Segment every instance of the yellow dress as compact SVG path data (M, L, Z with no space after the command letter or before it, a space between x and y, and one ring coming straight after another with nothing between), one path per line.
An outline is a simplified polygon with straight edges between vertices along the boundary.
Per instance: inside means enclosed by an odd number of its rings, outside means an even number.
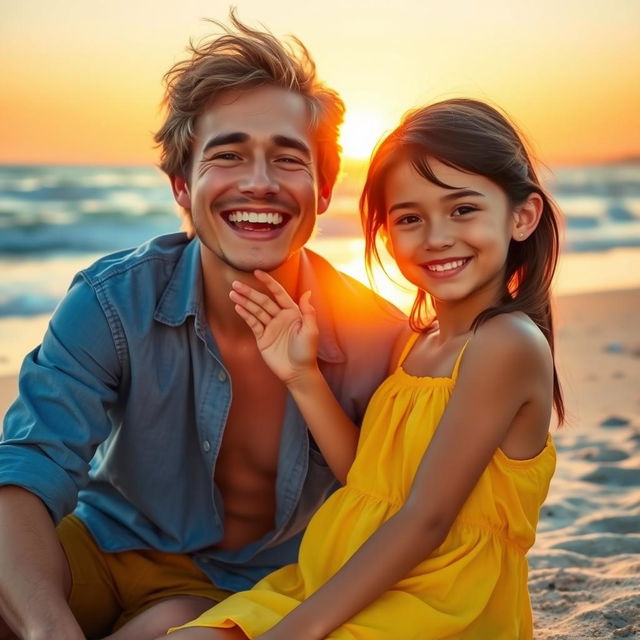
M511 460L498 448L461 510L443 543L393 588L327 637L333 640L434 640L438 639L517 640L532 639L532 619L527 583L528 566L525 555L534 541L539 512L555 467L555 452L550 436L542 452L528 461ZM234 594L184 627L231 627L237 625L252 639L269 629L327 581L406 500L415 473L451 395L463 352L459 354L451 378L412 377L400 367L378 387L366 411L356 457L345 486L336 491L314 515L302 540L298 563L283 567L261 580L252 590ZM401 357L402 362L418 335L411 338Z

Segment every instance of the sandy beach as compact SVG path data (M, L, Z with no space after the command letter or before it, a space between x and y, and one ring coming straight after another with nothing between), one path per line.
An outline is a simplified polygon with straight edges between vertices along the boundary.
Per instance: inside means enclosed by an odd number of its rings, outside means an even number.
M638 320L640 312L640 290L560 297L557 304L558 365L566 397L568 420L563 429L553 431L558 454L558 464L548 498L542 510L536 544L529 554L531 595L536 626L536 640L580 640L588 638L640 638L640 335Z
M542 640L580 640L590 638L640 638L640 330L640 290L626 290L562 296L557 301L557 340L558 366L563 384L568 414L567 425L553 433L558 452L558 466L547 501L542 511L536 545L530 553L530 589L536 628L535 638ZM3 414L17 390L15 375L0 377L0 410Z

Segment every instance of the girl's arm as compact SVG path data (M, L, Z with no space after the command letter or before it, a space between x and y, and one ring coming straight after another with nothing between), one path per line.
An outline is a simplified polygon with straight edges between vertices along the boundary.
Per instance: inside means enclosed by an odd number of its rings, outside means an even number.
M467 350L455 390L415 476L411 491L404 506L369 538L336 575L259 640L283 640L287 638L319 640L350 619L405 577L442 543L458 513L517 416L530 403L548 407L535 422L526 426L532 429L547 429L550 416L552 381L551 355L545 339L528 320L511 316L499 316L486 322L477 332Z
M309 301L310 292L303 294L298 307L282 286L269 275L257 270L255 276L265 284L273 299L240 282L234 282L230 297L236 304L236 310L253 331L259 348L266 363L288 387L327 463L338 480L343 484L354 459L360 431L343 411L325 380L317 365L317 348L318 332L314 310Z

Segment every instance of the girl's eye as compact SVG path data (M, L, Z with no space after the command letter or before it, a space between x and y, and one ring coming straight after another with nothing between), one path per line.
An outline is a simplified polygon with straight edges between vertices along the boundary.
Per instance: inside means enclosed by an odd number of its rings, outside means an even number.
M469 205L460 205L453 211L452 216L455 217L459 217L467 215L477 210L477 208L473 206Z
M408 214L401 217L397 218L395 224L402 225L407 225L414 224L420 222L420 217L416 215L412 214Z

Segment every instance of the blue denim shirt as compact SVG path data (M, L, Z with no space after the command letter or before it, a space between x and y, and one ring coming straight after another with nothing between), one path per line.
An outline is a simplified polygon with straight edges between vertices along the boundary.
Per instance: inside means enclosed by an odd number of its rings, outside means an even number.
M295 560L301 533L314 511L337 485L313 441L293 400L287 397L277 472L275 529L241 550L218 550L215 546L223 534L223 512L220 494L212 479L232 396L232 384L204 315L199 240L188 241L183 233L155 238L141 247L107 256L77 275L54 315L41 345L26 357L20 373L20 396L7 413L0 445L0 484L20 485L42 498L56 522L74 509L103 550L114 551L147 548L192 554L197 564L217 586L234 591L247 588L270 571ZM300 290L312 289L320 329L319 364L334 393L353 420L360 421L371 393L386 375L392 345L403 326L401 315L359 283L333 269L324 259L306 250L301 253Z

